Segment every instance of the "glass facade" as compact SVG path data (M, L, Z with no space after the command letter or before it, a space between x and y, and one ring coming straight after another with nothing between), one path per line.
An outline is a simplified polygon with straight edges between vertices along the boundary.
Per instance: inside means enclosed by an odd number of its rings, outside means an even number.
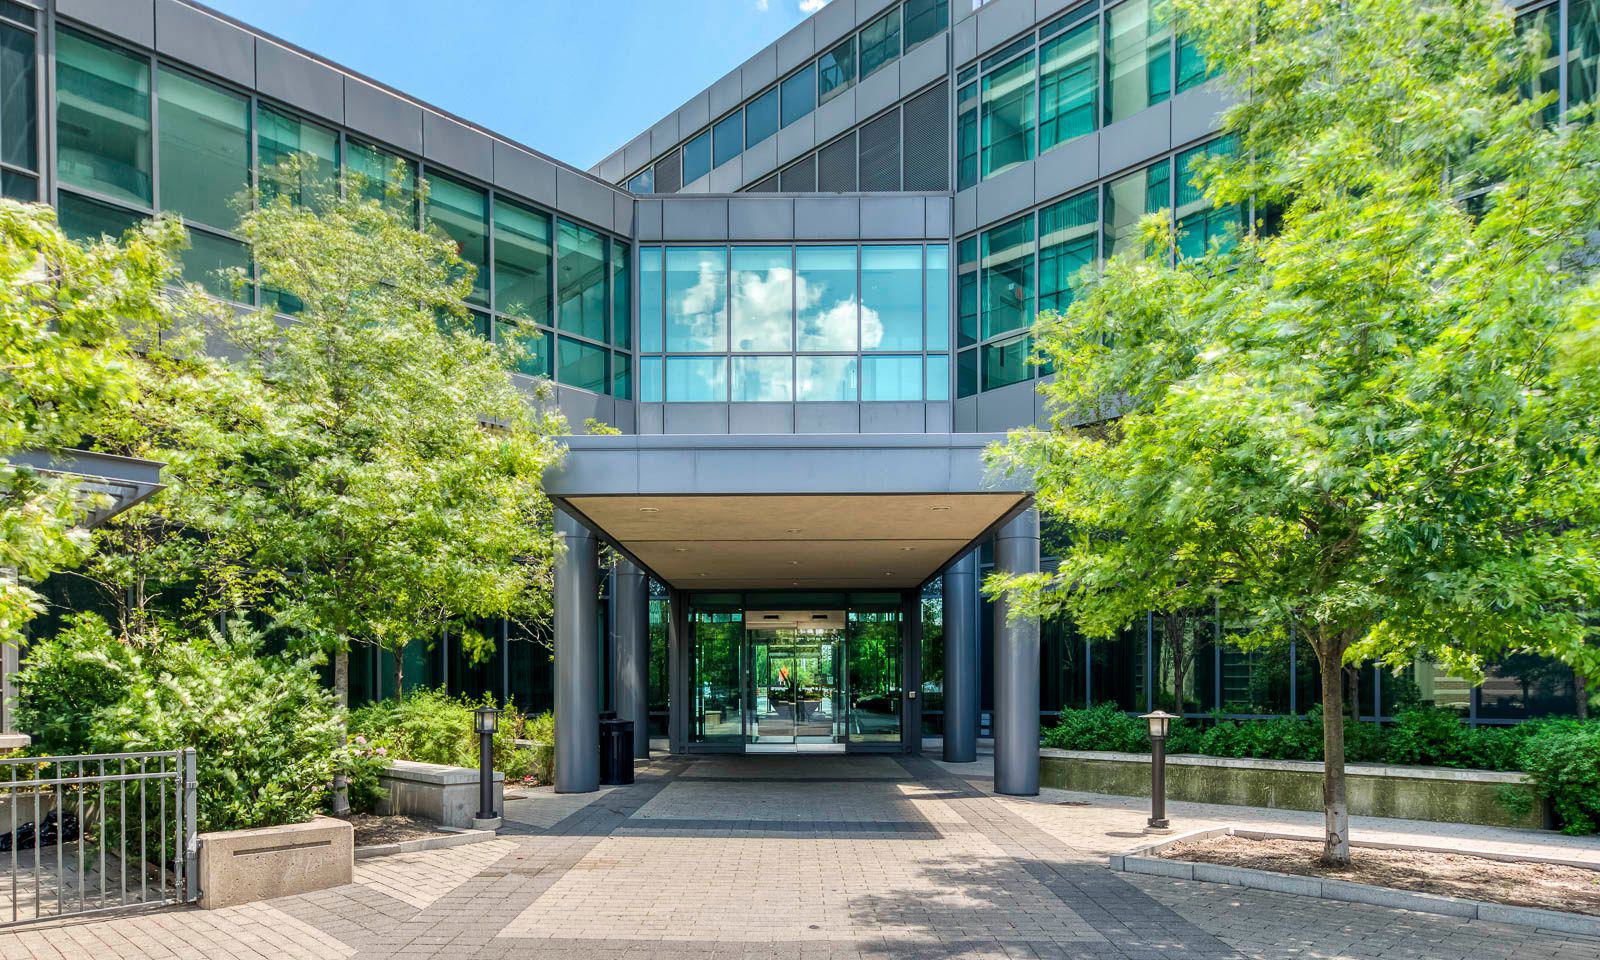
M62 184L147 208L153 203L150 69L148 60L76 31L62 28L57 34L57 174Z
M9 3L0 10L0 29L0 195L27 202L40 200L39 180L38 85L36 15L31 11Z

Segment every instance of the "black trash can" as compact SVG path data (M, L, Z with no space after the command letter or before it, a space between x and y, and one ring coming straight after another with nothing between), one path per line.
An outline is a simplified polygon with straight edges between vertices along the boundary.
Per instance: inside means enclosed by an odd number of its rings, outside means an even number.
M603 715L600 724L600 783L608 785L625 785L634 783L633 754L633 721L615 719L615 714Z

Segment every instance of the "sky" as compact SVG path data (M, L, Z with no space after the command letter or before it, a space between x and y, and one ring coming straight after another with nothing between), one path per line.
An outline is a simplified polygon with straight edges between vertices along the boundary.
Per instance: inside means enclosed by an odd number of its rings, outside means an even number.
M370 0L202 0L215 9L576 167L587 169L734 68L825 4L823 0Z

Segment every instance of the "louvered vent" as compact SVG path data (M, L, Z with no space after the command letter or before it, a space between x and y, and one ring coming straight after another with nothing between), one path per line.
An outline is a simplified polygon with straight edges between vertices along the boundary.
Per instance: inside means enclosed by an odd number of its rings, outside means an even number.
M862 126L859 132L859 189L864 192L892 192L900 189L900 111L896 109Z
M856 134L853 132L818 151L817 190L824 193L835 192L855 192L857 188L856 166L857 158Z
M676 193L682 186L681 178L682 174L681 151L675 150L657 161L654 167L655 181L655 193Z
M797 162L781 171L781 191L787 193L810 193L816 191L816 158L813 154Z
M779 192L779 175L775 173L767 177L746 188L745 192Z
M909 100L904 106L904 190L910 192L942 192L948 189L948 152L951 135L949 128L947 86L942 83Z

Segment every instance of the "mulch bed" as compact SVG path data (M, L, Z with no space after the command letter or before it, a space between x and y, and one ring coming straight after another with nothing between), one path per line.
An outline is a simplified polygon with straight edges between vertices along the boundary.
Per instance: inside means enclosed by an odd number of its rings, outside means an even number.
M1533 907L1600 916L1600 870L1549 864L1503 861L1458 854L1354 848L1350 867L1330 868L1320 864L1321 840L1256 839L1224 836L1210 839L1186 841L1166 848L1159 853L1164 858L1270 871L1280 873L1347 881L1516 906Z
M400 815L383 816L371 814L360 814L351 817L357 847L389 844L435 836L441 833L433 822L422 819Z

